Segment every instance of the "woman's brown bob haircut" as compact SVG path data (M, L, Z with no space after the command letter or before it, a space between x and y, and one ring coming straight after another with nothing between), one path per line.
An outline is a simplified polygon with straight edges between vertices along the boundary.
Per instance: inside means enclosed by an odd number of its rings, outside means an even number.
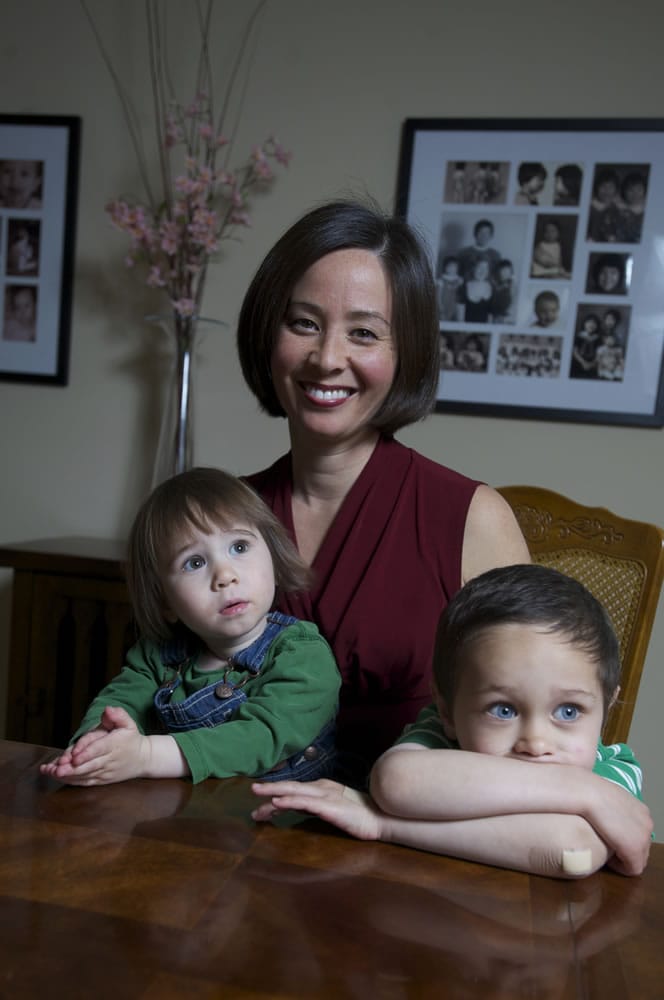
M227 530L242 524L249 525L261 534L270 552L273 562L276 587L284 592L307 589L309 581L309 572L283 527L259 496L245 483L222 470L198 467L172 477L155 488L139 509L130 533L128 550L127 581L136 622L141 633L154 641L167 641L174 636L173 625L165 619L166 604L162 584L162 579L175 534L190 527L207 533L217 528Z
M240 313L237 338L240 363L246 382L264 410L272 416L285 416L271 380L271 360L279 327L284 319L294 286L304 273L323 256L340 250L361 249L376 254L385 269L391 290L391 326L396 352L396 372L391 389L371 423L388 436L402 427L425 417L432 410L439 376L439 333L436 294L428 252L422 240L402 218L383 215L375 208L353 201L339 201L326 204L306 214L285 233L264 259L248 289Z

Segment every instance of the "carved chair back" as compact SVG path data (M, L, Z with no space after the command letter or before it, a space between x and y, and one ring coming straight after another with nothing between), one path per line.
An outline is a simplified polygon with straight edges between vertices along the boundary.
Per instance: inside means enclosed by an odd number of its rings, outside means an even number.
M619 640L622 664L620 697L609 714L603 733L604 743L627 742L628 735L664 575L664 531L655 525L623 518L603 508L584 506L560 494L543 488L528 486L505 486L497 488L513 509L529 548L533 561L556 569L582 582L605 607L611 618Z

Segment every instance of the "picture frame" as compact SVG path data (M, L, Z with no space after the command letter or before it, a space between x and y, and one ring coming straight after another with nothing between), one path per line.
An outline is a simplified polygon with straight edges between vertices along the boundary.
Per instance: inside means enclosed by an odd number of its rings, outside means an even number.
M395 210L421 233L430 251L438 298L441 339L441 368L435 411L544 420L663 427L664 419L664 119L449 119L409 118L402 127Z
M0 115L0 380L63 386L67 384L71 317L81 118L72 116L46 115Z

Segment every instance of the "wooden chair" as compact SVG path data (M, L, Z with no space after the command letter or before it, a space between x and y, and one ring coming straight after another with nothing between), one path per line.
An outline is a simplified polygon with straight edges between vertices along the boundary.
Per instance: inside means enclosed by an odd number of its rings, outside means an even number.
M584 506L562 495L544 488L528 486L504 486L497 489L512 507L530 550L533 561L556 569L582 582L609 612L619 640L622 666L620 696L610 713L603 731L603 741L607 744L627 741L644 662L664 576L664 531L655 525L623 518L603 508Z

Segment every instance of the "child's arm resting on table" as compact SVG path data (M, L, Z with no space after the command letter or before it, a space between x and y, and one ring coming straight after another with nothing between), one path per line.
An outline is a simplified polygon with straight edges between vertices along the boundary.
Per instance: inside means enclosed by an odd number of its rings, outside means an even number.
M104 710L99 726L86 733L54 760L40 766L41 773L66 784L86 786L112 783L140 777L152 778L181 777L189 774L189 768L183 755L173 737L166 735L155 735L147 736L141 733L136 723L123 708L107 706Z
M641 801L621 787L585 769L568 765L535 763L456 750L439 749L431 750L413 742L389 749L377 762L371 774L371 794L381 811L398 818L432 822L519 818L514 833L525 850L538 843L531 835L531 822L539 831L540 821L533 818L538 815L544 816L547 850L555 849L560 860L564 849L591 849L593 866L605 850L605 858L614 869L628 875L640 874L647 862L653 826L649 811Z
M468 820L442 821L400 818L383 813L369 796L335 782L324 779L313 782L256 783L252 785L253 793L266 800L251 813L255 821L266 821L287 810L306 812L334 825L360 840L381 840L472 861L553 877L575 877L589 875L606 864L609 851L587 823L576 816L548 814L498 816ZM584 855L582 870L564 865L561 844L573 844Z
M647 863L652 825L650 814L642 802L620 787L588 771L566 765L542 765L454 750L427 750L418 744L402 745L385 753L372 771L372 792L378 801L327 779L310 783L289 782L252 785L255 794L266 800L251 813L255 821L268 820L275 814L291 809L310 813L361 839L388 841L469 860L555 877L576 877L592 873L607 863L625 875L639 875ZM454 754L453 758L440 758L439 754Z

